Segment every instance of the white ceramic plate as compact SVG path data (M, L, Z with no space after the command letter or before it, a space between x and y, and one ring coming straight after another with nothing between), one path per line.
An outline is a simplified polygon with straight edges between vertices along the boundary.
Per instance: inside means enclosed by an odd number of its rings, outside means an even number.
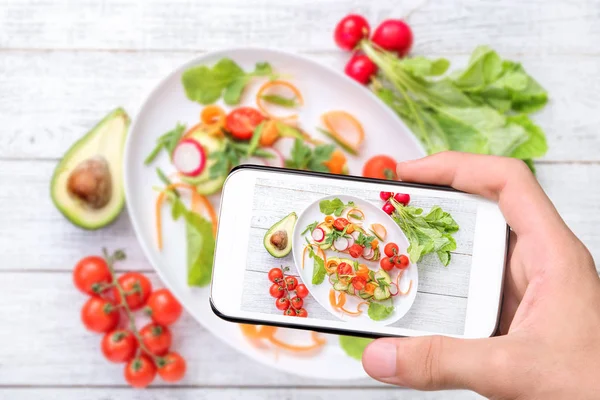
M253 347L242 335L237 325L223 321L213 314L209 305L209 288L190 288L187 283L185 231L182 222L173 222L166 211L163 220L164 249L161 253L156 246L154 213L155 193L151 187L161 184L154 170L158 166L168 173L174 170L166 155L162 154L151 167L145 166L144 160L154 147L156 139L165 132L173 128L178 121L191 126L197 123L202 106L187 99L181 81L182 72L193 65L213 65L223 57L230 57L247 70L251 70L256 62L268 61L274 69L290 78L302 92L306 103L299 114L301 126L314 133L321 114L329 110L338 109L350 112L363 124L367 136L360 157L349 157L350 172L359 176L366 159L375 154L389 154L399 161L422 157L425 153L408 129L396 115L367 90L340 73L306 58L281 51L251 48L244 48L208 53L194 59L178 68L159 83L146 99L134 120L127 141L125 153L125 188L129 214L137 237L146 256L161 278L191 315L207 329L235 349L266 365L304 377L350 380L366 376L359 362L348 357L339 346L336 336L330 336L324 350L314 357L299 357L281 352L278 358L270 351ZM254 105L254 95L258 82L246 91L242 105ZM303 340L300 334L290 332L289 340ZM219 195L209 198L216 208L219 203Z
M370 324L379 325L389 325L397 321L406 314L414 302L418 286L418 272L417 265L412 263L404 272L399 282L400 290L404 292L408 290L408 283L412 280L409 294L393 296L392 299L395 310L387 319L379 321L373 321L365 312L357 316L347 314L333 308L330 303L329 297L332 286L327 280L319 285L312 285L313 266L307 254L304 269L300 268L302 261L303 250L306 244L305 237L301 234L311 222L323 220L324 216L319 209L319 202L326 199L340 198L345 204L352 200L356 206L366 214L363 226L367 227L374 223L378 223L384 226L387 231L386 240L379 246L382 253L384 244L395 242L399 247L399 252L405 254L409 244L408 240L398 225L393 222L391 218L379 208L367 201L352 196L342 195L334 195L321 198L310 205L301 213L296 224L292 238L292 248L294 260L298 273L314 298L319 302L321 306L343 321L351 323L358 323L363 327ZM345 308L354 311L362 300L355 296L348 295ZM325 253L328 258L333 257L353 259L348 253L342 253L329 248ZM379 271L379 261L370 261L360 258L359 262L366 265L373 271ZM400 271L395 268L388 273L394 283ZM341 216L346 217L345 213Z

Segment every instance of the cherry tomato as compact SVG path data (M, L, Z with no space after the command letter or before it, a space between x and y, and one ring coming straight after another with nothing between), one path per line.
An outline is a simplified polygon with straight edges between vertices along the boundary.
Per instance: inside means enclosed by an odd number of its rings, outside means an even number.
M156 367L149 357L144 354L129 361L125 368L124 373L125 379L132 387L139 388L143 388L149 385L154 379L156 375Z
M366 55L362 54L355 54L347 63L344 70L346 75L358 82L362 84L368 84L370 81L372 76L375 75L378 69L377 65L372 61Z
M380 266L383 270L387 271L391 271L394 267L394 264L392 259L388 257L383 257L380 262Z
M395 210L394 206L388 201L382 206L382 209L386 214L391 215L392 215Z
M126 362L132 359L135 355L138 346L136 338L131 331L123 329L119 329L107 333L103 338L101 344L101 349L105 357L110 361L116 363Z
M268 274L268 277L271 282L276 283L280 282L283 278L283 271L279 268L274 268L270 270Z
M270 288L269 291L270 295L275 298L281 298L285 293L285 289L278 283L273 283Z
M179 354L175 352L172 352L163 357L160 358L158 362L158 373L163 380L167 382L175 382L179 381L184 377L186 370L186 363L183 357Z
M410 195L408 194L400 193L396 193L394 197L394 198L397 202L402 204L406 206L407 205L409 204L410 200Z
M333 223L333 227L337 230L339 231L343 231L345 227L349 224L349 221L345 218L336 218Z
M399 254L399 249L397 244L391 242L387 244L386 244L384 248L384 252L386 256L391 257L392 257Z
M289 299L285 297L281 297L276 300L276 305L277 309L282 310L286 310L290 307L290 303Z
M351 283L353 286L355 290L359 291L364 289L366 285L366 280L364 277L360 276L356 276L352 278Z
M405 269L409 266L410 262L409 258L405 255L398 255L394 261L395 266L400 269Z
M294 309L298 310L302 308L303 306L303 299L297 296L296 296L291 299L291 304Z
M285 278L285 283L287 290L289 290L291 291L296 289L298 283L297 278L296 278L292 276L289 276Z
M353 269L351 265L347 263L343 262L342 262L338 265L337 269L337 273L342 276L345 275L352 275L353 271Z
M102 293L102 285L110 284L112 280L112 277L106 261L102 257L94 256L82 258L76 265L73 272L73 281L75 286L84 293L91 295L96 295Z
M364 17L356 14L350 14L343 18L337 25L334 32L334 38L336 43L341 49L350 51L357 46L361 39L369 37L370 29L368 22Z
M297 314L296 310L292 307L291 307L284 311L284 315L289 316L297 316Z
M392 158L388 156L384 155L378 155L369 159L365 164L363 168L363 176L372 178L393 180L397 180L396 169L396 161Z
M364 247L356 243L353 244L353 245L349 247L348 251L350 255L354 258L358 258L363 254L364 248Z
M148 299L145 311L152 319L155 322L162 325L170 325L177 321L183 312L183 309L181 305L168 289L159 289L153 292Z
M386 201L390 199L394 194L391 192L382 192L384 191L380 192L380 198L384 201Z
M266 118L257 110L250 107L240 107L233 110L227 115L225 125L227 131L230 132L233 137L240 140L248 140L252 138L255 128Z
M304 298L308 296L309 292L307 288L304 284L299 284L296 288L296 295L301 298Z
M90 297L81 310L81 319L86 328L91 331L99 333L104 333L113 330L118 324L120 315L118 310L113 303L108 300L98 297Z
M308 311L303 308L301 308L301 309L297 311L297 316L300 317L304 318L308 317Z
M154 323L150 323L143 327L140 332L143 343L150 352L154 355L162 356L168 352L172 342L172 335L168 327Z
M396 52L402 57L406 55L410 50L413 40L413 36L412 31L406 23L401 20L388 19L382 22L376 29L371 40L380 47L386 50Z
M125 298L129 308L133 311L137 310L143 307L148 299L152 291L152 285L146 276L135 272L129 272L120 276L117 280L124 292L126 292ZM121 302L121 295L116 287L112 289L117 304Z

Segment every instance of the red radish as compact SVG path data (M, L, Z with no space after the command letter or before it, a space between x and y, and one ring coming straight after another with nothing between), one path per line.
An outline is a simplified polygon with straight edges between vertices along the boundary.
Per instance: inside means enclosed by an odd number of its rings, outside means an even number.
M347 238L342 237L338 237L333 243L334 248L338 251L344 251L349 247Z
M366 260L371 260L374 256L374 251L370 246L369 248L365 248L363 251L363 258L368 259Z
M351 236L352 236L354 240L358 240L359 236L360 236L360 232L355 230L355 231L352 232Z
M334 38L336 43L341 49L350 51L356 47L361 39L369 37L370 29L368 22L364 17L356 14L350 14L343 18L337 25L334 32Z
M349 247L353 245L355 242L355 238L351 235L345 239L349 240L348 241L348 245Z
M323 229L319 227L316 227L312 232L312 237L315 241L320 243L321 242L323 241L325 237L325 233Z
M406 206L407 205L409 204L410 200L410 194L398 193L396 194L395 194L394 198L397 202L402 204Z
M377 65L372 61L364 54L356 54L347 62L345 69L345 74L361 84L367 84L370 82L371 78L377 71Z
M397 52L401 57L406 55L410 50L413 40L413 35L409 26L401 20L390 19L384 21L378 26L373 35L372 40L375 44L384 49L390 51Z
M173 162L178 171L184 175L192 177L197 176L204 170L206 162L206 156L202 145L195 140L190 138L188 138L180 141L175 148L173 152Z
M390 200L388 199L394 195L392 192L386 192L382 191L381 193L380 191L380 196L381 200L385 201Z
M266 161L267 165L275 167L284 167L285 161L285 159L283 155L280 151L273 147L265 147L261 149L263 150L270 153L275 157L271 158L267 158Z
M386 214L391 215L394 211L395 209L393 205L388 201L382 206L382 209Z

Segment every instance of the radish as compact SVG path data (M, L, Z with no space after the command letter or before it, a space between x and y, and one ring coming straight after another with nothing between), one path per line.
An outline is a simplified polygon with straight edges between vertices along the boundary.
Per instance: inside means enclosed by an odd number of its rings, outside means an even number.
M173 163L178 171L184 175L192 177L197 176L203 172L206 162L206 154L201 144L195 140L190 138L188 138L180 141L174 149L172 159L173 159Z
M351 235L346 238L348 241L348 247L352 246L355 242L354 236L353 238Z
M358 240L359 236L360 236L360 232L356 230L354 231L353 231L351 235L354 239L354 240Z
M348 243L348 239L347 239L343 237L338 237L333 243L334 248L339 251L344 251L349 247Z
M272 147L266 147L261 150L263 150L271 154L275 157L269 158L265 160L267 165L274 167L284 167L285 161L285 159L282 153L278 150Z
M371 260L374 256L374 250L370 247L363 249L363 258L368 259L366 260Z
M325 233L323 229L319 227L316 227L312 232L312 237L315 241L319 243L323 241L325 237Z

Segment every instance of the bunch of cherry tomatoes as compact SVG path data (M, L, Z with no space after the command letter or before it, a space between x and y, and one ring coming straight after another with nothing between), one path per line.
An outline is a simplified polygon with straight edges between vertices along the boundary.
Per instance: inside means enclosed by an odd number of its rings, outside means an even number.
M170 351L172 336L169 326L178 320L182 312L182 307L167 289L158 289L153 291L151 281L141 273L129 272L116 277L113 267L114 262L122 260L126 257L122 251L117 251L111 255L105 253L104 257L94 256L85 257L76 264L73 274L74 285L82 292L90 296L81 310L81 319L86 328L93 332L104 334L101 343L101 349L107 360L116 363L126 363L123 376L132 387L142 388L148 386L154 379L157 373L165 382L175 382L182 379L186 370L186 363L182 356L175 352ZM138 331L135 324L134 312L141 310L153 320Z
M273 268L268 272L268 277L272 284L269 290L270 295L276 299L276 305L277 309L282 310L284 315L302 317L307 318L308 312L303 308L304 304L304 298L309 294L308 290L304 284L298 284L297 278L292 276L285 276L284 268Z
M395 267L401 270L405 269L409 266L410 262L408 255L400 254L398 245L394 243L388 243L384 248L384 253L386 257L383 257L380 261L380 266L383 270L387 271L391 271Z
M334 38L337 45L342 49L348 51L354 51L362 40L370 40L380 48L392 52L397 53L399 57L403 57L409 52L413 42L413 35L411 29L404 21L397 19L392 19L384 20L375 30L372 36L370 36L370 27L368 22L363 16L355 14L350 14L342 19L337 25L334 32ZM345 73L355 80L363 84L369 83L373 75L377 72L377 65L365 55L359 52L355 52L345 67Z

